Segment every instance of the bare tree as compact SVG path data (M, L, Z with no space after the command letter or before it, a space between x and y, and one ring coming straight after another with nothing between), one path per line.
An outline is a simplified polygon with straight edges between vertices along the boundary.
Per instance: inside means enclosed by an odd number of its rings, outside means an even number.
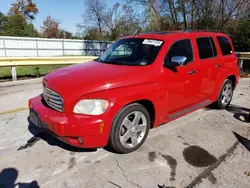
M136 13L130 5L126 4L122 7L121 13L122 12L121 16L119 20L119 25L120 29L119 31L121 36L124 36L133 34L137 31L141 30L143 20L140 19L140 15Z
M186 30L188 26L187 19L187 8L188 4L184 2L186 1L182 0L179 0L178 3L179 8L182 15L184 27L185 31Z
M239 25L243 33L244 30L244 36L247 36L246 31L242 26L250 21L245 21L250 11L250 5L249 0L127 0L125 6L117 3L111 8L107 8L104 0L85 0L86 7L85 14L85 25L83 25L88 34L87 36L92 39L96 38L100 39L105 38L110 40L114 40L121 36L127 35L131 34L138 29L142 29L144 31L157 31L170 30L187 29L191 28L217 30L239 36L242 36L237 30Z
M219 28L223 31L227 24L232 20L237 20L235 19L242 16L246 16L248 14L250 6L249 4L249 0L221 0L221 4L222 4L217 11L219 12L220 18L219 16L220 20L218 27Z
M140 23L138 15L135 14L134 11L131 6L130 6L126 4L123 6L122 6L118 3L116 3L113 7L106 12L104 19L105 23L104 25L107 30L110 39L113 40L114 40L121 36L130 35L140 28Z
M87 39L91 39L95 38L101 40L109 39L110 40L115 40L121 36L132 34L138 29L140 24L139 21L139 16L134 12L133 7L127 4L123 5L119 3L115 3L112 8L107 8L105 1L101 0L95 0L91 1L89 0L85 0L86 8L84 14L85 15L84 20L84 24L78 24L78 28L83 29L84 32Z
M246 15L249 10L249 0L219 0L221 1L213 0L193 0L193 4L196 10L197 16L198 27L202 28L211 29L215 29L221 31L223 31L232 20L236 20L236 18L241 16L243 15L247 16Z
M118 11L120 6L120 5L121 4L118 3L114 4L112 8L108 10L107 11L105 14L103 19L104 19L105 26L107 29L109 33L111 40L112 40L116 39L118 35L119 25L119 21L121 12Z
M166 18L163 14L163 12L167 10L165 10L166 6L164 6L165 2L162 2L165 0L131 0L127 2L134 5L139 5L144 8L144 18L146 25L146 27L150 30L160 31L161 30L168 29L169 24L168 23L168 18Z
M103 21L103 19L107 7L105 1L103 0L85 0L85 7L86 7L85 11L83 15L84 20L84 24L80 24L79 26L85 28L90 28L94 27L99 29L98 30L101 34L103 30L104 19Z
M171 17L172 22L174 27L174 29L179 29L179 28L178 24L179 26L178 15L176 3L174 0L166 0L166 2L168 5L169 10Z

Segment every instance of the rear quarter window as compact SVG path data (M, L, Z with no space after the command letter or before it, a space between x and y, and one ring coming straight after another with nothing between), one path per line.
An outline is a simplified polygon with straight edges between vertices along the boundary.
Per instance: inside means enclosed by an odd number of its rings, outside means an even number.
M228 38L221 36L217 36L217 38L222 54L222 55L226 56L224 55L230 55L234 52L232 52L232 47L230 42Z

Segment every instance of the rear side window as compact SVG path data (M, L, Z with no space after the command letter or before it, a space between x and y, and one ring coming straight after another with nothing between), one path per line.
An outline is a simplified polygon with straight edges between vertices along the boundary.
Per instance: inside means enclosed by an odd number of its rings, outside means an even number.
M185 40L181 40L174 43L170 48L167 55L166 60L167 62L171 62L172 57L177 56L183 56L187 57L187 63L191 62L192 60L193 62L193 52L191 42L189 39L183 39Z
M197 38L196 40L198 47L199 55L200 59L205 59L215 57L217 56L217 51L213 40L212 37L204 37L200 38Z
M219 36L217 36L217 38L222 54L222 55L226 56L224 55L228 55L232 54L232 49L229 39L225 37Z

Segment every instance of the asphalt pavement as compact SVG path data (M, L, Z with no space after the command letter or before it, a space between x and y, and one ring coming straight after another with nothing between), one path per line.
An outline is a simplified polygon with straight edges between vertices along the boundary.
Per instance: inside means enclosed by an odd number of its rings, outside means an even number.
M59 187L71 188L75 187L108 188L131 188L135 187L150 188L168 188L172 187L179 188L185 187L216 188L222 187L231 188L239 187L244 188L250 188L250 123L247 119L247 115L250 111L250 79L241 79L239 85L235 91L231 107L226 110L216 110L209 108L201 109L186 116L151 130L145 143L140 149L132 153L123 155L114 153L107 149L79 149L71 147L59 141L53 137L29 126L27 119L29 113L27 108L28 99L41 93L42 89L41 79L33 79L24 81L0 83L0 187L7 187L22 186L54 188Z

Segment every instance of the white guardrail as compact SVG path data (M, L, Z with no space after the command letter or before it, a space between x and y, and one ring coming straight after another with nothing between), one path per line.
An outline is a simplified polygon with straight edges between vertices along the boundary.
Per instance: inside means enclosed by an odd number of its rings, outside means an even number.
M12 77L13 81L17 80L16 70L15 66L29 66L48 65L65 65L76 64L91 61L97 58L97 56L64 56L60 57L14 57L0 58L0 68L3 67L11 67ZM241 69L243 68L243 64L244 60L250 60L250 52L236 52L236 54L239 60L238 64Z
M64 65L71 64L75 64L90 61L98 57L96 56L66 56L64 57L15 57L9 58L11 57L5 58L0 58L0 67L6 67L21 66L40 65L57 65L66 64Z
M86 62L91 61L97 58L97 56L71 56L67 57L31 57L24 57L0 58L0 68L3 67L11 67L12 80L15 81L17 80L16 67L14 66L29 66L48 65L68 65L82 63Z
M238 60L238 65L241 71L243 71L243 66L244 60L250 60L250 52L236 52L236 56L238 57L239 61Z

